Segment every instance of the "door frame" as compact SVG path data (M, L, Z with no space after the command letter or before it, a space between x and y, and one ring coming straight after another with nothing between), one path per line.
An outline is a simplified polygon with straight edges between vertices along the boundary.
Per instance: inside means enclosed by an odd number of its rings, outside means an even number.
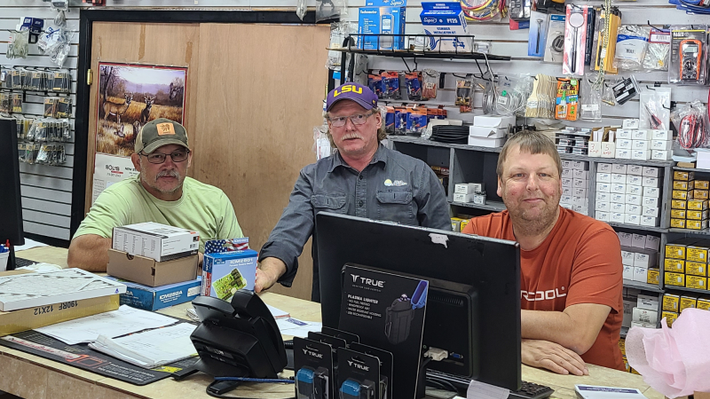
M91 66L92 30L93 22L162 23L261 23L284 24L315 25L315 11L308 11L301 21L294 11L257 11L165 10L120 9L122 10L82 9L80 13L79 36L79 51L75 114L74 161L72 183L72 200L70 220L70 238L74 235L84 217L87 176L90 94L91 86L86 84L88 72ZM334 20L320 21L320 24L327 24ZM97 73L94 78L98 79Z

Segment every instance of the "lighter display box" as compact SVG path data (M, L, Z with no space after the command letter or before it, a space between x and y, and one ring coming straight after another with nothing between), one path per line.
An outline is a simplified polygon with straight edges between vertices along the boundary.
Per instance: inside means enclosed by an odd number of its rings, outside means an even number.
M161 262L195 254L199 251L200 237L199 232L177 227L151 222L147 222L117 227L113 227L112 248L130 254L143 256Z

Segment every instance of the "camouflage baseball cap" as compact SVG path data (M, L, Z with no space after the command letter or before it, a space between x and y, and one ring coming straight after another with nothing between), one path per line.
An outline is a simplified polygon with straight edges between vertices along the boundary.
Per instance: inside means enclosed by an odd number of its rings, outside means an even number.
M182 146L189 149L187 133L185 128L177 122L163 118L159 118L149 122L143 126L136 139L134 145L134 151L137 153L142 152L148 154L165 145L174 144Z

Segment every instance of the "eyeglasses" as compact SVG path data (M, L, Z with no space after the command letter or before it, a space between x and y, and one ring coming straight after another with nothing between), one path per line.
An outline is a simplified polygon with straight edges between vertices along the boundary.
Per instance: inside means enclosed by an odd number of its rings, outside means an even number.
M348 119L355 125L361 125L365 123L369 117L369 116L373 115L373 112L369 112L364 114L358 114L349 116L337 117L329 117L329 121L333 127L342 127L346 125Z
M150 163L156 164L160 164L165 162L167 156L170 156L173 162L177 163L185 161L188 158L189 150L184 149L182 150L177 150L171 153L154 152L150 154L139 153L139 155L145 156Z

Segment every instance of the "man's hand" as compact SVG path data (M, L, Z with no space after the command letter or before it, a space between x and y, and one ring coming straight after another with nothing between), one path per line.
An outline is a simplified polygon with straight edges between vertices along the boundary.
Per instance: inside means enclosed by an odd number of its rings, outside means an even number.
M284 262L277 258L269 257L261 261L257 269L255 284L255 291L259 293L273 286L277 281L287 270Z
M527 365L540 368L544 368L560 374L588 375L588 370L585 363L577 353L558 344L550 341L540 340L523 339L521 342L522 362Z

